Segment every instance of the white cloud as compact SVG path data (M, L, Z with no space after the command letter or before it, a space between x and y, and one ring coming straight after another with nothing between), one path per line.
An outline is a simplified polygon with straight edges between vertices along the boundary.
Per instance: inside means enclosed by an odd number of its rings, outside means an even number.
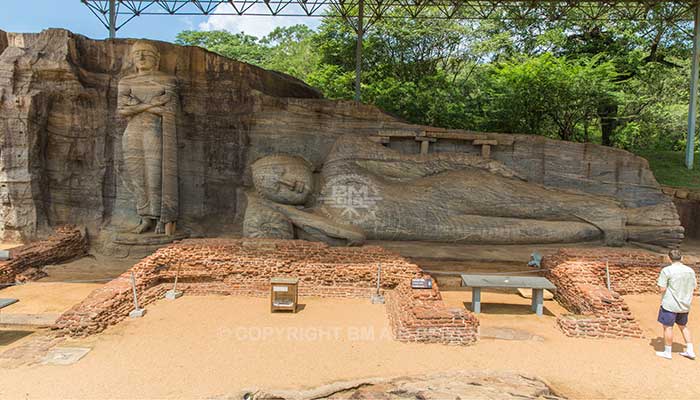
M204 31L221 30L225 30L236 33L244 33L262 38L273 30L278 27L289 26L299 24L304 24L312 28L316 28L320 23L320 18L316 17L309 17L297 16L293 17L275 16L270 16L270 11L263 3L256 3L245 14L264 14L268 16L245 15L241 16L237 15L210 15L207 20L199 24L199 29ZM218 5L216 13L235 13L236 11L230 3ZM299 13L300 9L295 8L283 11ZM291 5L287 7L292 7L295 5Z

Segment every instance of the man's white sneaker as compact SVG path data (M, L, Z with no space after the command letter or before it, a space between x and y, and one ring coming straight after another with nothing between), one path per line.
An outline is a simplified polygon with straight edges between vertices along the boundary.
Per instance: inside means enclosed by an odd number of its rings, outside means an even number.
M696 356L694 353L690 353L686 351L687 352L681 352L680 355L684 357L688 358L692 360L695 360Z
M664 352L656 352L656 355L663 358L668 359L672 359L672 355L670 353Z

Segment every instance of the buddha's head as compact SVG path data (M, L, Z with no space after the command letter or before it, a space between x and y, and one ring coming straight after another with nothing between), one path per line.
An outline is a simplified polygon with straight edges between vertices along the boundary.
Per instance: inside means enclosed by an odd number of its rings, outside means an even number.
M150 43L145 41L138 41L132 46L131 53L131 57L135 67L139 73L145 73L154 71L158 69L160 60L160 53L157 47Z
M313 172L311 164L301 157L283 154L263 157L254 162L251 167L254 186L260 195L267 199L278 203L294 205L300 205L305 203L313 188Z

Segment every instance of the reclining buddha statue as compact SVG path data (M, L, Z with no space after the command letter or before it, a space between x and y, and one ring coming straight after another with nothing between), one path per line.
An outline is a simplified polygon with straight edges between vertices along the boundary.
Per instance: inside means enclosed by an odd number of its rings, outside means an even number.
M495 244L526 244L567 243L599 240L610 246L620 246L630 241L671 248L679 246L684 234L675 207L670 203L628 209L615 199L575 191L550 188L524 180L519 174L498 161L464 153L403 154L362 137L346 136L338 139L316 175L311 164L300 156L284 154L268 155L257 160L251 165L254 190L250 190L243 228L245 237L296 238L350 245L359 244L366 240L407 240Z

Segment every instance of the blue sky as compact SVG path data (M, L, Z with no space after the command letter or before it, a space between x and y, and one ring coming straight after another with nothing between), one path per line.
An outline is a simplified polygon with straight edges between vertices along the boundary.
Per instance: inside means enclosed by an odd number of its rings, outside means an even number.
M50 27L61 27L99 40L108 36L107 30L80 0L0 0L0 29L12 32L37 32ZM135 18L124 26L118 33L117 37L131 37L173 41L178 32L188 29L203 30L225 29L234 32L244 32L262 37L276 27L304 23L315 28L321 20L317 18L291 17L221 16L175 16L143 16Z

